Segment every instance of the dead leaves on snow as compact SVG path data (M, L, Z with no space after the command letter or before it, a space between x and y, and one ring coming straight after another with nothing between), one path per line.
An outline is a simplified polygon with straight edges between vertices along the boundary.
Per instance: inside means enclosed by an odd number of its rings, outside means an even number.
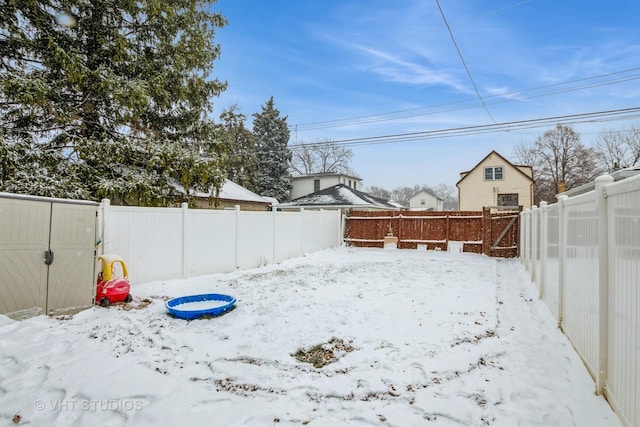
M351 352L355 349L350 343L346 343L341 339L335 337L325 343L319 344L314 346L308 350L300 349L293 356L299 361L312 364L316 368L321 368L329 364L334 362L347 353Z

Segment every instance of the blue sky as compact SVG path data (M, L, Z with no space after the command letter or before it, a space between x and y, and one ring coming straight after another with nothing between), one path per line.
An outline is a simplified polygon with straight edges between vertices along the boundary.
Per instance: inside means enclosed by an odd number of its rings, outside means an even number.
M640 3L636 0L586 1L518 0L440 0L441 7L482 100L477 95L455 47L435 0L399 0L395 2L372 0L274 0L268 1L220 0L212 7L228 18L229 25L217 30L215 41L221 45L222 54L214 66L213 76L228 82L228 88L214 103L214 115L234 104L247 116L251 128L251 117L271 97L291 128L291 144L329 139L338 140L473 126L609 110L640 107ZM352 166L366 184L391 189L401 186L455 184L461 171L470 169L493 149L513 160L513 147L520 142L532 142L550 127L383 144L352 145ZM638 125L640 118L629 117L623 120L573 125L586 145L590 146L600 131Z

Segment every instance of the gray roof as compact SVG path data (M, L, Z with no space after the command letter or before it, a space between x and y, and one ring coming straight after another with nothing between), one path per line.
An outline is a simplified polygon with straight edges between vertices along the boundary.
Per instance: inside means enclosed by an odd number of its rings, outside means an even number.
M395 205L390 203L386 199L356 190L343 184L338 184L333 186L298 198L286 203L279 204L278 207L321 207L325 206L330 207L374 207L386 209L398 209Z

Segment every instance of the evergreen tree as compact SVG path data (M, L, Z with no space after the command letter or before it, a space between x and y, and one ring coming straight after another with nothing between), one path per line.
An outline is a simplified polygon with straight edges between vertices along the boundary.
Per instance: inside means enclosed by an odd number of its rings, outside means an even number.
M291 153L287 146L290 136L290 132L286 121L287 117L280 117L280 113L274 106L274 101L272 96L262 108L262 113L254 113L253 132L256 150L257 161L256 186L253 191L264 196L274 197L280 201L289 200L291 186L291 177L289 166L291 159Z
M225 167L227 178L238 184L248 188L256 188L256 172L257 160L253 136L250 130L245 127L245 122L246 116L238 111L237 105L233 105L228 109L223 111L220 116L221 122L221 134L220 139L228 158L225 163Z
M209 12L214 0L175 0L168 2L153 0L73 0L21 1L9 0L0 9L0 126L3 130L0 141L1 189L47 196L93 198L111 197L123 203L156 205L184 199L175 189L176 182L188 191L208 189L221 183L220 156L210 148L207 157L201 157L204 147L215 147L215 126L207 116L212 107L210 100L224 90L226 84L209 77L220 47L213 43L214 29L227 23L220 14Z

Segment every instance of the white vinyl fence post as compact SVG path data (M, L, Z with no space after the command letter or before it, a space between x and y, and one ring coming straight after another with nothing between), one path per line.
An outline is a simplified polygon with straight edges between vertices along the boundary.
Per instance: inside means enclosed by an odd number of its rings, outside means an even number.
M240 268L239 264L240 244L239 238L240 232L240 206L235 204L235 263L236 269Z
M598 256L599 260L598 269L598 281L599 285L598 300L598 369L596 377L596 393L601 396L604 392L607 378L608 321L608 218L606 194L606 186L614 182L614 179L608 175L603 175L595 179L596 206L598 218Z
M545 289L546 269L548 245L548 204L546 201L541 201L539 215L540 213L540 246L539 250L540 254L540 266L539 289L539 299L545 299Z
M188 207L188 203L184 202L181 204L182 212L182 262L181 260L182 268L182 277L186 277L186 250L187 240L186 242L187 234L187 221Z
M532 206L531 225L531 252L532 250L531 259L531 276L533 281L539 286L538 278L536 273L537 261L537 234L539 231L537 225L538 211L538 207L535 205Z
M274 206L272 209L272 258L271 262L275 264L276 262L276 244L277 234L276 229L277 225L277 221L276 217L277 213L277 210Z
M564 305L566 277L565 275L566 253L566 223L567 223L564 205L569 196L564 195L557 196L558 202L558 252L559 271L558 276L559 285L558 306L558 327L563 331L563 319L564 313L563 309Z
M342 209L338 209L338 222L339 220L338 229L338 234L337 247L341 247L345 242L344 241L345 236L344 236L346 225L346 216L342 211Z
M519 253L521 263L526 266L526 246L525 241L526 243L525 228L525 211L523 210L520 214L519 226L520 228L519 232L520 240L520 255Z
M300 207L300 237L300 256L304 255L304 240L305 232L304 221L305 211L303 207Z
M521 235L523 240L521 246L522 244L522 251L523 259L525 266L529 273L531 272L530 263L530 213L531 211L529 207L522 212L522 230Z

